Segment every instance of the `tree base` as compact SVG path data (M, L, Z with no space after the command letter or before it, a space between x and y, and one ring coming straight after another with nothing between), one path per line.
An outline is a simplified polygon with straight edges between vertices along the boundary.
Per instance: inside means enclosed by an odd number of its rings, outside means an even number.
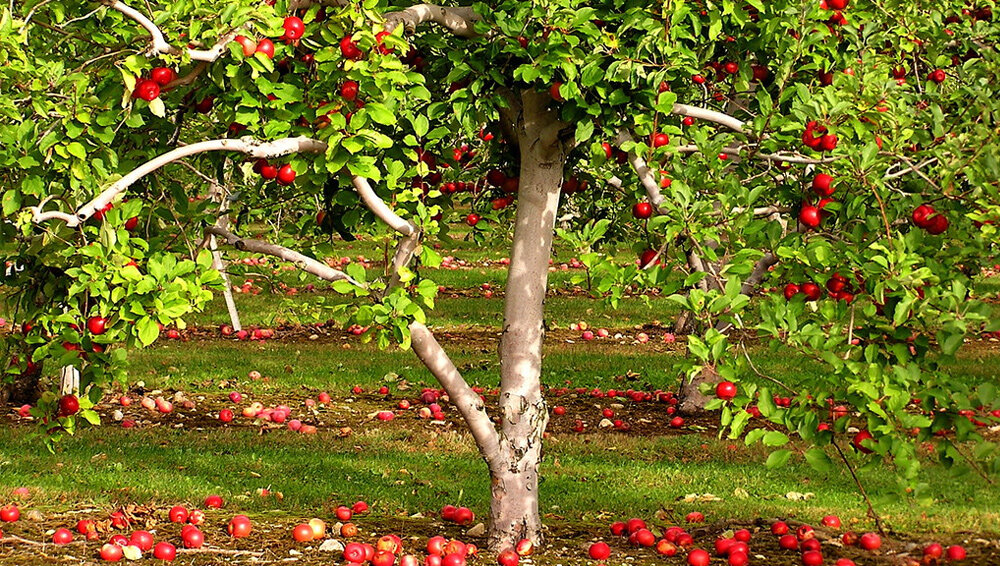
M705 413L705 406L713 397L708 396L701 393L701 385L705 383L712 385L719 383L720 378L713 366L705 365L701 370L694 378L682 382L678 397L677 413L686 416L697 416Z
M41 372L36 371L31 373L27 373L16 376L12 382L0 384L0 404L11 404L16 405L31 404L35 404L41 396L40 380Z

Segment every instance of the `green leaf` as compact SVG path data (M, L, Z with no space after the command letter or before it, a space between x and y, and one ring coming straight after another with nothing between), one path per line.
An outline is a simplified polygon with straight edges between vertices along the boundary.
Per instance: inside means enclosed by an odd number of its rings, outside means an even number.
M783 433L779 431L768 431L763 437L763 444L770 447L776 447L785 445L789 442L789 438Z
M154 342L158 338L160 331L158 324L153 318L147 316L139 320L136 324L137 331L139 340L144 346L148 346Z
M786 449L782 449L771 453L768 457L765 463L767 468L772 469L782 467L787 463L792 453L791 450Z
M149 102L149 108L152 114L156 116L161 118L165 116L165 104L161 98L158 97Z
M66 146L66 149L70 154L79 159L84 160L87 158L87 153L85 147L81 143L77 142L72 142Z
M806 462L814 469L821 472L830 472L834 470L834 465L826 451L819 447L815 447L806 451L804 455Z
M375 122L384 125L392 125L396 123L396 115L384 105L376 102L377 103L369 103L365 105L364 109L368 115Z

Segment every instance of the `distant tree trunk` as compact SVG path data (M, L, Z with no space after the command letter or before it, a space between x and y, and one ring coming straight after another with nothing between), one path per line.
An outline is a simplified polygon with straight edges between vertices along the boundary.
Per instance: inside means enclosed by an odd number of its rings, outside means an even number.
M547 96L527 92L522 95L522 118L517 124L520 153L520 183L510 264L506 288L503 330L499 347L499 356L501 367L499 453L490 468L492 500L490 512L489 546L493 551L508 548L523 538L540 543L542 526L538 506L538 470L542 455L542 438L549 416L540 385L544 323L543 317L549 262L566 156L565 148L552 133L560 128L555 112L545 107L552 100Z
M679 414L689 416L695 416L705 412L704 408L706 404L712 397L701 394L700 387L704 382L713 385L719 382L720 378L714 367L706 364L693 378L689 379L685 378L682 382L678 395L678 401L677 410Z
M12 382L6 383L0 385L0 405L9 403L14 405L35 404L41 395L40 382L42 371L42 365L38 362L32 369L14 377Z
M223 284L223 294L233 330L239 332L242 328L239 313L233 296L231 280L226 270L227 264L221 252L218 248L217 240L215 235L209 235L209 248L212 254L212 268L220 273ZM230 221L228 213L230 200L222 186L217 183L213 183L208 194L212 200L220 204L219 213L215 226L226 231L229 227Z
M80 391L80 371L74 366L63 366L60 371L60 393L63 395L79 395Z

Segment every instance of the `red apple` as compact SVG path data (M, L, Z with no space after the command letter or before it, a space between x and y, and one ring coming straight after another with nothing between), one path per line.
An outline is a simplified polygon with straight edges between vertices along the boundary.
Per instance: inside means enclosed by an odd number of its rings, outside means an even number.
M275 45L270 39L264 38L257 43L255 53L259 53L264 55L269 59L273 59L275 52Z
M785 534L779 538L778 542L780 547L787 550L797 550L799 543L798 539L793 535L789 534Z
M133 532L129 540L129 544L135 546L144 552L153 548L154 540L152 534L147 531L140 530Z
M859 539L859 544L863 549L871 551L880 548L882 543L881 538L877 533L864 533Z
M257 48L257 42L253 40L242 35L238 35L234 37L234 41L241 45L243 53L245 57L250 57L256 52Z
M716 386L716 396L721 399L728 401L734 399L737 394L737 388L734 383L727 381L723 381Z
M165 561L173 561L176 557L176 547L172 544L168 542L161 542L156 544L153 550L153 554L155 558Z
M230 535L235 538L244 538L250 534L252 527L250 519L244 515L238 515L233 517L229 523L227 529Z
M59 409L59 416L69 416L74 415L79 412L80 408L79 399L74 395L69 394L60 398L58 403Z
M634 205L632 210L633 216L637 219L647 219L651 217L653 212L653 208L651 204L647 202L639 202Z
M299 524L294 527L292 533L293 538L298 542L308 542L313 540L313 529L307 524Z
M61 528L56 530L52 536L52 540L53 544L59 545L63 545L68 544L73 541L73 536L71 531L65 528Z
M160 94L160 85L151 80L141 79L137 82L132 96L147 101L151 101L157 99Z
M357 97L359 92L359 84L355 81L350 80L344 82L340 89L340 93L342 97L346 100L350 101L354 101Z
M873 436L868 430L862 430L855 435L852 441L853 446L862 453L866 454L870 454L874 451L863 444L866 440L874 441Z
M356 60L362 59L364 55L350 36L345 36L339 43L342 55L347 59Z
M353 542L346 545L343 554L345 560L351 563L359 564L365 561L365 549L362 544Z
M519 556L514 550L508 549L501 552L498 556L497 562L501 566L517 566L519 562Z
M801 285L801 290L806 296L806 301L814 301L819 299L821 295L821 288L813 282L808 282Z
M812 190L818 195L822 197L830 197L834 192L834 188L832 185L833 181L833 177L824 173L820 173L815 176L812 183Z
M289 185L293 183L296 177L296 173L290 164L284 164L277 170L277 180L279 184L285 185Z
M928 556L932 558L938 559L943 556L944 550L941 544L937 543L930 543L923 551L924 556Z
M107 318L99 316L92 316L87 321L87 328L90 333L96 335L101 335L105 333L108 321Z
M172 69L165 67L156 67L151 72L151 80L161 87L163 87L167 85L175 79L177 75Z
M550 96L557 102L563 102L564 100L560 92L560 88L563 83L558 81L553 83L550 87L549 92Z
M121 546L109 543L102 546L99 553L101 559L105 561L116 562L122 559L124 554Z
M803 553L801 558L804 566L822 566L823 562L823 558L822 554L818 551L814 550L810 550Z
M832 528L839 529L841 526L841 521L838 516L833 515L824 516L821 522L823 525Z
M590 557L593 559L602 561L607 559L610 555L610 549L609 545L603 542L599 542L591 545L588 552Z
M443 550L445 545L447 541L444 537L440 536L434 536L429 539L427 545L427 550L428 554L433 555L443 555L444 551Z
M815 206L808 204L803 204L800 210L798 218L803 225L812 228L818 227L820 223L820 210Z
M183 523L187 522L189 514L188 510L182 506L175 506L169 510L168 516L170 521L176 523Z
M960 561L965 560L967 555L966 551L963 546L957 545L952 545L947 548L946 554L948 561Z
M708 552L702 549L694 549L688 554L687 563L691 566L708 566L710 563L710 556Z
M282 39L289 40L294 40L299 39L303 36L305 28L303 21L299 18L294 16L285 17L283 24L284 32Z
M469 508L465 507L459 507L455 512L454 521L460 525L471 524L474 520L475 517L473 512Z
M205 537L202 531L195 527L191 526L182 532L182 539L184 547L190 549L194 549L201 548L205 541Z

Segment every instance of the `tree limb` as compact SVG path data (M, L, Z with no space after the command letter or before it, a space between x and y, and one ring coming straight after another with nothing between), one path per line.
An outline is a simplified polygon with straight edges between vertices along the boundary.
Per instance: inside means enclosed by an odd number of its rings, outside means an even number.
M366 178L354 175L352 178L352 182L363 202L374 214L392 228L404 236L408 236L412 235L418 231L417 227L411 222L398 216L374 191Z
M105 4L135 21L150 33L153 52L163 54L179 55L186 52L192 60L211 62L220 58L224 52L226 45L237 35L232 32L223 36L213 47L207 50L186 49L182 50L168 43L159 27L145 15L120 0L104 0Z
M404 236L399 242L390 267L389 279L386 289L386 294L399 284L401 279L400 274L401 269L408 266L415 253L420 241L420 232L416 231L411 234Z
M831 156L819 158L812 158L798 153L782 152L771 154L757 154L750 156L741 156L750 159L757 159L775 162L783 162L801 164L822 164L835 162L847 156ZM694 144L676 146L675 151L679 153L700 153L702 150ZM729 155L739 156L741 152L746 146L739 145L722 148L722 153Z
M672 109L672 113L678 115L687 116L719 124L738 132L744 132L744 122L730 115L723 112L716 111L701 107L692 106L684 104L675 103Z
M660 207L664 199L658 182L655 178L653 172L642 157L634 151L629 151L629 160L639 179L646 191L651 205L660 213ZM626 142L635 141L632 136L627 130L620 130L616 142L619 146Z
M205 233L222 239L225 243L243 251L268 255L276 257L295 264L301 269L322 279L332 282L344 280L358 287L365 288L365 286L358 282L342 271L335 269L320 261L285 247L260 240L244 239L219 226L212 226L205 229Z
M480 396L473 391L426 326L414 320L410 325L412 349L445 389L451 401L462 415L468 426L485 461L492 467L497 462L499 453L499 436Z
M94 199L77 210L75 216L57 211L41 212L44 201L31 209L33 213L33 222L38 223L52 219L63 220L70 227L78 226L114 200L115 197L141 178L174 161L197 154L212 151L233 151L246 154L252 157L268 159L299 152L319 153L327 149L327 143L305 137L285 138L269 142L265 142L248 137L237 139L219 139L200 142L175 149L149 161L135 169L108 187Z
M449 30L458 37L471 38L479 35L475 32L474 23L480 19L479 15L470 7L443 7L438 5L425 3L411 6L403 10L386 14L385 19L385 30L391 32L402 24L407 31L412 32L421 24L428 22L434 22Z

